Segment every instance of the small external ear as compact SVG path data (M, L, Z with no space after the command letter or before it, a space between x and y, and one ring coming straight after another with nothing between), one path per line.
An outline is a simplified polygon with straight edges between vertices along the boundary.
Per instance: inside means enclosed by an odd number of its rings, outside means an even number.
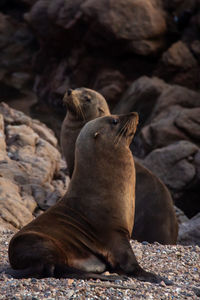
M98 110L103 113L105 112L103 108L99 107L98 106Z
M100 134L99 132L95 132L94 136L95 140Z

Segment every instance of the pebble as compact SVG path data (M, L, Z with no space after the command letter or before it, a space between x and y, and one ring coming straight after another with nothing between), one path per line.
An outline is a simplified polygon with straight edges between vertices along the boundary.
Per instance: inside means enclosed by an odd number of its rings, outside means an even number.
M161 300L192 299L197 300L200 295L200 248L197 246L183 246L179 245L175 246L168 245L164 246L158 243L150 244L145 242L139 243L135 241L131 241L131 245L135 251L138 261L145 270L151 271L172 281L174 285L166 285L162 280L158 285L140 281L134 278L130 278L126 281L118 280L114 282L102 282L98 280L54 279L56 278L34 279L36 278L17 280L12 278L3 273L0 273L0 299L17 300L63 300L67 299L88 300L93 300L97 299L104 300L113 300L146 299ZM8 266L8 257L7 255L8 243L13 233L12 231L0 232L0 270L4 267Z

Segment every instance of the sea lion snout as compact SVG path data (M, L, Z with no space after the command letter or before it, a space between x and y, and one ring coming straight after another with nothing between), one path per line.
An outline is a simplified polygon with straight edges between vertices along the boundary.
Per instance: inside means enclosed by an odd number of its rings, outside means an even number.
M73 88L72 90L71 88L67 90L67 95L70 96L72 94Z
M136 131L138 122L139 121L139 117L137 112L132 112L128 114L119 115L118 117L120 122L118 132L117 130L118 136L118 137L122 136L127 139L128 144L130 144Z
M119 116L120 119L128 121L129 120L135 120L136 124L137 124L139 120L139 116L137 112L130 112L132 113L124 114Z

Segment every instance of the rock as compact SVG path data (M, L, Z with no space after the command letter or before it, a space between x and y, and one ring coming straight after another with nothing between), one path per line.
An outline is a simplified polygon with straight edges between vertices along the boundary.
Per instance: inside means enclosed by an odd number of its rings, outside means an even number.
M100 70L95 82L94 85L94 89L99 91L97 92L101 93L105 98L105 99L109 99L111 110L116 103L116 98L117 100L120 98L125 87L125 78L117 69L116 71L112 70Z
M164 4L166 8L172 11L180 12L186 10L192 10L196 5L196 0L192 0L188 2L187 0L163 0L163 6Z
M168 187L172 193L172 195L176 205L182 209L186 214L187 216L191 217L198 213L200 209L199 198L198 196L200 191L200 159L199 161L200 153L200 149L195 145L188 141L180 141L173 144L155 150L145 157L143 164L148 168L160 178L161 178Z
M174 206L177 219L177 220L180 227L180 224L184 223L189 221L189 218L185 215L183 211L176 206Z
M134 154L143 159L142 163L160 178L161 178L171 191L175 204L184 211L187 216L191 218L199 211L200 207L198 198L200 178L200 161L199 157L200 149L199 135L200 129L200 123L199 119L200 111L200 94L187 88L176 85L171 85L163 83L159 95L152 101L152 106L145 115L146 106L145 105L145 89L141 87L135 90L139 92L132 95L127 105L133 111L138 110L142 118L142 125L131 148ZM136 101L141 98L140 106ZM131 99L135 105L131 107ZM136 82L132 85L137 87ZM148 95L146 99L152 98ZM139 78L137 82L141 82ZM151 79L149 82L153 82Z
M158 50L162 44L162 39L167 29L165 19L165 15L159 0L137 1L126 0L125 5L123 0L117 1L109 0L109 3L102 1L97 4L97 2L93 0L89 0L85 1L81 0L71 1L66 2L62 0L57 1L52 3L44 0L41 0L36 2L29 14L26 15L26 20L31 23L31 24L41 37L46 34L52 35L56 38L51 30L51 33L47 25L51 27L55 25L61 27L65 30L68 31L73 29L82 21L88 25L89 31L87 30L86 40L92 45L97 44L102 45L101 39L107 41L111 40L115 41L123 40L128 42L129 50L143 55L147 55ZM95 37L95 35L99 35L99 39ZM52 29L55 33L55 28Z
M1 225L8 228L20 228L33 219L35 210L39 207L45 209L54 204L63 196L67 188L69 181L62 173L63 163L59 152L56 147L57 141L53 133L43 124L36 120L34 120L20 112L12 109L4 103L0 103L0 142L2 146L0 152L0 204L1 208L0 221Z
M0 94L1 98L12 98L18 96L22 93L22 90L28 88L32 81L33 77L31 67L31 62L33 53L32 46L33 36L26 24L15 19L7 15L0 13L0 29L1 33L0 44Z
M164 115L169 113L168 111L173 105L176 106L187 108L191 108L200 107L200 93L194 91L187 88L176 85L169 85L167 89L165 89L159 98L159 102L158 100L152 115L152 119L159 119L163 117Z
M142 76L131 84L117 105L115 106L114 113L119 114L127 113L136 110L139 114L140 118L139 127L141 127L150 120L151 114L159 97L162 93L168 86L164 81L159 79L155 77L151 78L146 76Z
M62 112L62 98L66 88L73 88L84 86L97 90L105 96L112 110L118 101L128 84L130 79L133 80L139 77L139 74L146 74L152 72L153 64L151 60L144 60L142 56L156 55L166 44L166 37L167 27L165 17L165 13L159 0L137 1L125 0L115 1L113 0L97 2L93 0L89 0L63 1L65 0L54 1L38 0L28 13L25 14L25 19L34 31L40 46L40 51L38 51L34 58L33 63L37 78L35 88L40 102L45 102L57 110ZM138 53L141 56L133 56Z
M194 40L191 44L191 50L194 54L196 58L198 61L199 63L200 61L200 41L198 40Z
M8 228L10 228L14 227L18 229L19 229L25 225L33 219L33 216L30 210L25 206L23 201L20 195L20 192L19 187L10 180L8 178L4 178L0 177L0 223L6 223L7 226L8 224Z
M148 153L154 149L166 146L177 141L182 140L188 140L198 145L199 145L199 133L200 127L199 120L200 94L196 92L190 90L179 86L166 86L166 87L158 98L150 116L151 123L143 127L138 138L137 137L139 146L143 149L142 155L144 156Z
M187 134L188 136L199 144L200 144L200 108L195 108L191 109L185 109L180 112L175 121L176 126Z
M196 244L200 246L200 213L198 213L198 214L188 221L181 224L179 230L178 242L184 245L187 245Z
M5 139L4 128L4 124L3 115L0 114L0 160L4 160L6 157L6 146Z
M160 178L164 181L167 186L174 190L179 190L184 188L190 185L195 176L196 172L195 164L193 165L194 156L199 150L197 146L187 141L180 141L178 142L155 150L145 157L144 162L145 166L146 166Z
M189 50L185 43L181 42L183 41L179 41L175 43L166 51L168 52L164 52L161 59L161 61L167 68L167 66L175 69L185 70L191 69L193 67L197 66L197 62L192 54Z
M180 86L168 84L156 77L150 78L146 76L142 76L137 80L132 83L114 110L114 113L127 113L133 111L137 111L139 114L140 120L135 139L133 144L131 147L134 154L139 157L144 157L153 150L158 148L165 147L172 143L182 140L188 140L198 145L199 145L199 133L200 127L199 120L200 94L189 89Z
M32 6L38 1L36 0L21 0L21 2L26 4L30 6Z
M12 110L9 106L2 102L1 104L0 102L0 112L4 117L5 122L8 124L15 125L15 124L20 125L26 125L31 128L43 139L47 141L55 147L57 147L57 140L52 130L50 129L44 124L37 120L32 119L20 111L14 110Z
M175 43L165 52L163 54L157 68L154 73L154 75L164 79L168 82L182 85L191 88L197 89L199 80L199 68L198 63L194 56L185 43L181 41Z
M122 0L119 1L109 0L109 9L107 9L107 1L102 1L97 4L95 0L87 0L81 6L81 10L83 13L86 20L95 20L96 26L92 27L94 32L98 31L98 35L106 32L108 37L110 37L116 40L120 40L129 41L129 49L138 54L147 55L158 50L162 44L160 39L166 31L166 24L164 14L158 1L151 0L145 1L134 1L126 0L126 3Z

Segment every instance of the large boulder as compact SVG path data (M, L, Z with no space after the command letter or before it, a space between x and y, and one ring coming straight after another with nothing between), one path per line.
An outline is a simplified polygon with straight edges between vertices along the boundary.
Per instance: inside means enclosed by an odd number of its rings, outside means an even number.
M115 107L114 113L119 114L124 114L130 112L134 110L138 112L140 119L137 131L147 123L150 122L152 112L156 104L157 100L162 93L169 85L162 80L156 77L151 78L146 76L143 76L133 82L126 91L121 99Z
M200 129L199 117L200 109L200 94L189 89L178 86L168 86L162 93L158 99L154 108L150 117L151 123L143 127L140 134L140 145L142 145L143 151L148 153L154 149L166 146L177 141L182 140L188 140L194 143L198 146L200 145L199 131Z
M200 148L196 145L188 141L179 141L164 147L158 148L152 151L144 158L143 163L147 167L155 174L160 178L161 178L171 191L175 204L183 210L188 217L192 217L200 211L200 203L199 199L200 189Z
M48 33L52 38L54 36L50 29L52 25L54 32L60 29L55 27L58 26L67 32L66 34L80 22L83 22L85 26L82 31L83 39L87 42L95 47L99 44L104 47L106 46L105 42L109 44L115 41L124 41L126 46L131 52L147 55L158 50L162 44L163 38L167 30L165 19L165 15L159 0L145 0L139 1L121 0L117 1L111 0L107 1L105 0L98 2L94 0L86 0L67 1L62 0L51 2L44 0L38 0L26 18L40 36L48 38ZM51 25L48 30L47 25Z
M40 209L45 209L57 202L59 198L63 196L67 188L69 180L64 175L60 168L64 166L61 156L57 148L57 141L52 131L43 124L36 120L34 120L20 112L12 109L4 103L0 103L0 194L0 224L5 227L10 228L20 228L33 219L35 213Z
M81 4L81 12L83 13L86 20L90 20L90 26L92 25L94 33L102 34L105 39L105 33L114 40L121 40L128 41L129 50L139 54L145 55L156 52L162 45L162 38L166 31L167 30L166 25L164 12L161 7L160 1L148 0L125 0L127 1L121 0L117 1L111 0L108 1L104 0L98 3L94 0L88 0Z
M25 19L33 30L38 40L40 46L40 50L34 58L33 64L37 75L37 78L35 87L40 101L48 102L48 104L59 109L66 87L74 88L84 86L95 89L104 95L113 108L127 86L130 75L132 80L138 77L142 74L147 74L152 71L153 66L152 62L143 59L144 56L157 55L158 52L166 48L166 35L167 29L166 20L166 15L164 11L160 0L137 1L123 0L118 1L110 0L97 1L89 0L85 1L81 0L69 1L60 0L54 1L38 0L29 12L25 14Z
M164 180L168 187L172 190L179 190L187 188L189 185L191 188L193 180L199 175L197 171L197 167L195 164L196 160L194 156L199 155L200 151L198 147L192 143L187 141L180 141L169 145L165 147L159 148L153 151L148 155L144 158L144 164L148 167L163 180ZM200 178L197 179L200 180Z
M155 70L153 74L165 80L170 83L179 84L190 88L197 89L199 85L199 71L200 71L198 62L195 57L193 53L186 44L182 41L178 41L171 46L168 50L164 52L160 60L156 70ZM194 42L193 46L196 50Z

